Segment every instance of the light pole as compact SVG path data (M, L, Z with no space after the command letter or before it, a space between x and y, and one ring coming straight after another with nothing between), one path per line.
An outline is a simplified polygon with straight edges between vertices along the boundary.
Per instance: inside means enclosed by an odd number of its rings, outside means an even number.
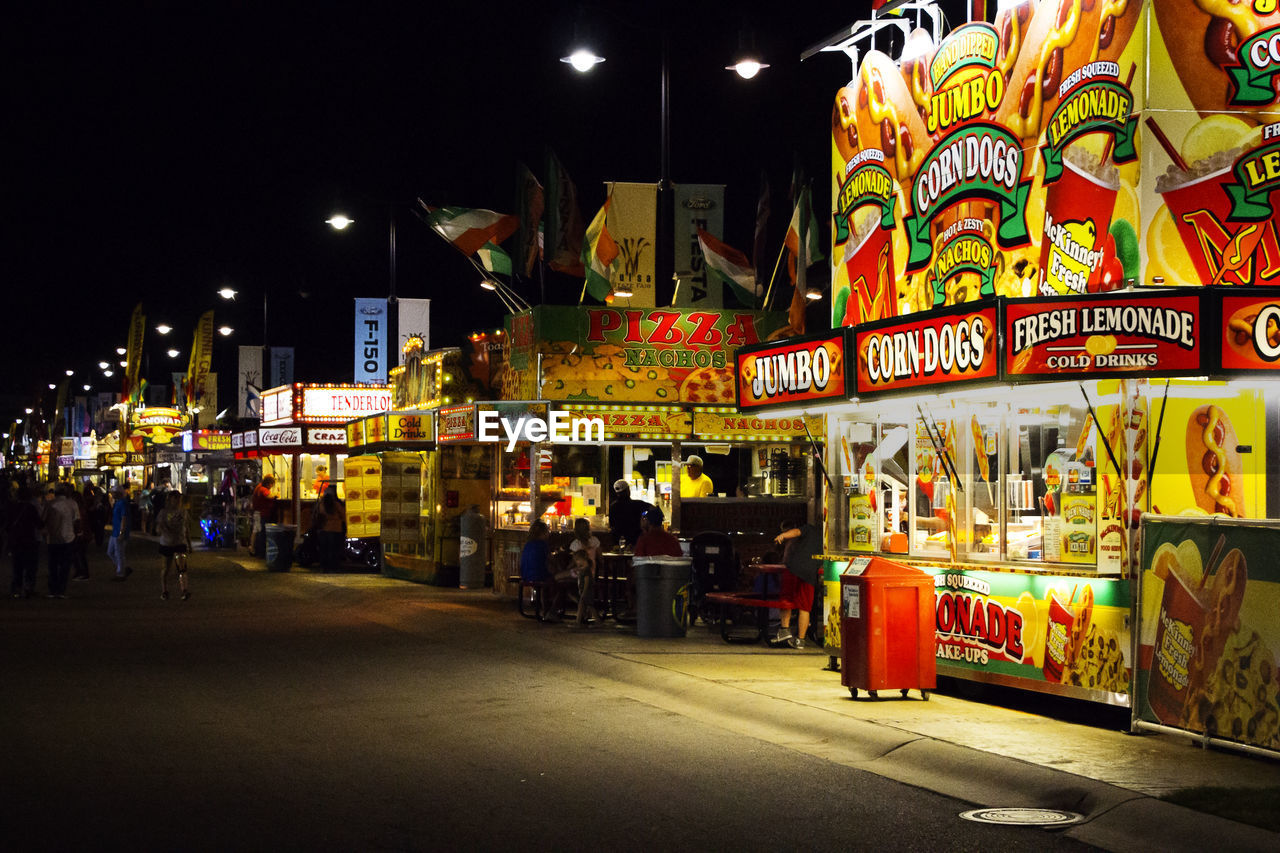
M655 301L661 303L657 290L658 284L666 285L674 281L674 197L670 176L670 29L667 12L664 7L660 12L660 70L659 177L657 189L657 215L655 241ZM606 60L589 45L583 30L575 26L574 43L569 54L560 60L584 75ZM741 33L738 60L725 69L734 71L744 79L751 79L769 65L760 61L753 48L747 48L748 39Z
M386 205L388 212L388 269L389 273L386 322L387 358L387 379L392 368L399 366L401 358L399 336L399 316L397 293L396 208L394 202ZM342 213L336 213L324 222L338 232L344 231L356 221Z

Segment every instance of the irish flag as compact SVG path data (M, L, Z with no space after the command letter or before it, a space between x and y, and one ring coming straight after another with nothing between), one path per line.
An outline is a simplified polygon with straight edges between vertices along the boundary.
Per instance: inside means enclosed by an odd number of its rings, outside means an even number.
M436 208L427 207L427 224L435 231L465 255L472 256L487 243L500 243L510 237L519 226L519 218L508 214L501 214L485 209L472 209L452 207Z
M805 243L805 268L825 258L821 248L820 236L816 228L809 186L805 185L796 201L796 205L783 243L788 251L789 273L793 284L797 279L797 271L796 264L802 242Z
M702 228L698 228L697 235L707 268L731 286L739 301L745 306L754 306L756 299L756 280L753 267L743 253L721 242Z
M618 247L605 225L612 198L608 198L586 230L584 243L581 257L586 277L585 290L598 300L604 301L612 289L608 271L619 255Z

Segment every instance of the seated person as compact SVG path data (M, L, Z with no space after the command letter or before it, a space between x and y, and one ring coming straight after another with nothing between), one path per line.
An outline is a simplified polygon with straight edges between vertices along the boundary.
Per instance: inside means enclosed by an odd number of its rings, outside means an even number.
M664 516L660 509L652 508L641 517L642 532L636 543L634 552L636 557L651 556L661 556L680 557L684 555L679 540L663 527Z
M579 518L574 524L574 537L569 546L570 556L570 564L566 572L557 574L557 581L571 580L576 586L579 600L576 622L577 627L584 627L587 623L588 615L592 621L600 621L593 602L594 594L593 581L596 573L601 545L600 540L591 533L590 522L585 518Z
M538 615L545 621L549 620L558 607L553 606L560 598L554 591L553 577L549 568L549 559L550 555L548 542L549 530L547 523L538 519L530 525L528 538L521 552L520 563L520 572L522 583L541 585L547 592L542 598L542 612Z

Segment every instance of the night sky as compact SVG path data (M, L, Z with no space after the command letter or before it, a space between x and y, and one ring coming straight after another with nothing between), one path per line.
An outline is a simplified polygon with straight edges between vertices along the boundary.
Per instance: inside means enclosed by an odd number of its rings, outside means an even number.
M269 298L269 344L297 346L296 379L310 381L349 380L352 369L352 298L388 293L388 212L398 217L398 296L433 298L432 346L460 345L466 332L501 325L502 304L480 288L470 264L411 215L413 200L514 212L516 163L524 161L545 181L545 151L553 149L576 184L586 220L603 204L605 180L655 181L659 170L659 39L662 3L587 3L587 25L609 60L585 77L559 62L573 37L577 3L102 3L73 13L25 8L7 23L6 318L0 392L10 406L21 406L68 368L96 374L95 390L119 389L93 366L125 343L129 313L140 299L148 316L147 352L153 378L166 362L185 370L194 322L209 307L238 333L215 347L213 370L233 376L236 345L261 345L263 288ZM797 157L813 179L818 210L828 203L828 118L834 93L852 74L843 54L827 54L800 63L800 53L866 14L860 4L820 4L800 13L795 3L670 3L673 181L727 183L725 240L749 254L761 172L769 174L772 195L771 242L776 253L791 212L786 193ZM727 70L745 23L771 67L748 83ZM576 301L581 282L549 275L548 302ZM170 363L154 325L170 323L181 356ZM339 208L357 221L346 233L333 232L323 221ZM226 284L242 291L234 308L215 295ZM517 283L526 300L539 301L537 283ZM220 408L231 403L225 379Z

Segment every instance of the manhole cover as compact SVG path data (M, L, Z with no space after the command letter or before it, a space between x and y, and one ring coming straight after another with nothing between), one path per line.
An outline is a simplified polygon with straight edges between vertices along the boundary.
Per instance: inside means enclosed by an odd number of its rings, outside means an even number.
M961 813L960 817L971 821L992 824L1034 826L1060 826L1080 822L1084 816L1074 812L1051 809L1031 808L986 808L973 810Z

